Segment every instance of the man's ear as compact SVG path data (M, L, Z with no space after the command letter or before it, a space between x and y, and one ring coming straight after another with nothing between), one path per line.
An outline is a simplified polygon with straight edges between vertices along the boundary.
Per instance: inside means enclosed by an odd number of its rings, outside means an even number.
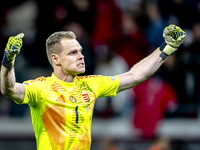
M60 64L59 56L56 54L52 54L51 57L53 64L55 64L57 66L61 65Z

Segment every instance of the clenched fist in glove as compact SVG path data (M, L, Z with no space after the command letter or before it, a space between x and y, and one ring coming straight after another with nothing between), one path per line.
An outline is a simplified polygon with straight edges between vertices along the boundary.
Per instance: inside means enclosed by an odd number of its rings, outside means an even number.
M169 26L165 28L163 32L163 36L165 40L165 42L161 45L160 49L162 52L160 56L164 59L165 59L170 55L174 53L177 49L183 42L186 36L186 34L180 27L173 25L169 25Z
M17 36L11 37L9 39L6 46L4 55L2 63L3 65L4 66L9 69L11 70L14 64L15 58L17 53L18 54L20 52L22 45L22 39L24 36L24 34L22 33L18 34Z

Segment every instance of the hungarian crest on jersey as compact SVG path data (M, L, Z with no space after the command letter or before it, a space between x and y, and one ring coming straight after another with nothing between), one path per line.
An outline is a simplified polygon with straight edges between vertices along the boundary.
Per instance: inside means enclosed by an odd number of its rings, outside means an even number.
M90 101L89 95L88 95L86 91L82 91L82 96L86 103L89 103Z

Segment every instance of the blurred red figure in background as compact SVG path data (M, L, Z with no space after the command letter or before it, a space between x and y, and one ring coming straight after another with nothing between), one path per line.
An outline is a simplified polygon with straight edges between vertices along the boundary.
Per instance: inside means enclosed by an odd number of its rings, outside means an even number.
M97 0L96 5L96 14L94 27L93 34L93 46L99 45L100 44L105 43L109 45L114 42L117 37L118 39L121 23L121 12L119 8L117 6L114 0Z
M138 135L145 139L151 139L155 137L157 131L156 130L158 126L160 121L163 119L165 111L174 111L176 108L176 101L177 99L176 94L173 88L167 83L161 79L155 76L150 78L136 87L134 89L135 93L135 97L134 104L135 102L134 115L133 122L135 129L139 129L140 135Z

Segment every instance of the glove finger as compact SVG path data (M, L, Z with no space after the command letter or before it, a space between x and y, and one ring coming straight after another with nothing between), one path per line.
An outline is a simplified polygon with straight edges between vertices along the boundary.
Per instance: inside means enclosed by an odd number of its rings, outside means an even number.
M176 37L175 36L173 31L170 27L170 29L164 29L163 36L164 38L168 36Z
M175 39L170 35L165 37L166 41L172 42L176 42L176 39Z
M15 54L19 54L20 50L18 49L14 49L13 52Z
M25 33L21 33L17 35L14 37L21 38L22 39L25 35L23 34Z
M163 36L165 36L170 35L170 31L168 29L164 29Z
M164 29L167 31L169 32L167 33L169 33L173 32L176 27L175 25L170 25Z
M175 39L178 39L179 36L181 36L185 33L180 27L173 25L169 25L169 26L165 28L163 37L164 35L167 36L171 36Z
M177 40L178 41L184 40L186 37L186 33L183 31L179 33L179 36Z
M20 50L18 49L8 49L6 50L7 54L12 54L10 55L15 54L19 54Z
M21 36L20 34L19 36L11 37L9 40L9 45L7 46L10 46L6 48L9 49L21 49L22 45L22 39L21 40L20 35L21 37L24 35Z
M174 25L170 27L166 27L169 28L165 30L163 34L164 37L169 36L170 36L174 38L176 41L179 37L183 36L181 37L185 37L186 35L186 34L182 29L177 26ZM173 27L173 31L172 29Z
M186 35L182 35L184 36L180 36L177 40L177 42L183 42L186 37Z
M178 46L178 44L177 41L171 36L167 36L165 39L166 43L171 46L175 48L179 47Z

